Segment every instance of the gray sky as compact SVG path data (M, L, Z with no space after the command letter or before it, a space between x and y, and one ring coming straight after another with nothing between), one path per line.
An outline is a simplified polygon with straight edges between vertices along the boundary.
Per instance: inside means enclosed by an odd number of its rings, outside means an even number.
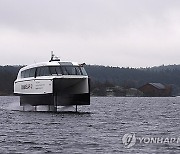
M36 62L46 61L50 59L51 49L63 60L67 60L80 62L85 62L88 64L98 64L123 67L140 67L174 64L180 64L180 0L0 0L0 65L15 64L30 64Z

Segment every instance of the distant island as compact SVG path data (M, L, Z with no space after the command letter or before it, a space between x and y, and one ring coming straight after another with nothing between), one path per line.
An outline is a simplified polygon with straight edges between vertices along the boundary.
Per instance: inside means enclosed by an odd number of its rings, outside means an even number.
M180 94L180 65L171 65L163 66L165 65L155 67L143 68L130 68L105 66L93 65L86 65L85 67L87 72L91 79L91 95L94 96L144 96L144 95L140 90L139 88L148 83L159 83L164 85L168 85L169 88L170 86L171 91L169 96L179 96ZM0 66L0 95L13 95L13 83L16 78L19 69L23 67L22 65L18 65L14 66L7 65L5 66Z

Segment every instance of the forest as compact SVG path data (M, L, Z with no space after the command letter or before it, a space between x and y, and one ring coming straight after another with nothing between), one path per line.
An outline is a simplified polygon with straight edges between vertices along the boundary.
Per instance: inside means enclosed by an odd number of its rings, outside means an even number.
M113 67L109 66L91 65L86 65L85 68L91 80L91 91L96 91L94 90L98 89L102 92L106 89L106 88L111 87L119 86L126 89L129 88L137 88L137 89L141 86L147 83L151 82L156 83L154 82L161 83L166 85L170 85L173 87L173 91L174 95L179 95L180 93L180 65L173 65L163 66L165 65L155 67L145 68L133 68ZM13 95L13 83L16 78L19 69L24 66L19 65L15 66L11 66L7 65L8 66L0 66L0 95ZM98 93L95 95L102 95L102 93Z
M22 66L10 66L6 65L8 66L0 66L0 95L12 95L13 93L14 85L14 81L16 78L18 72L21 67L24 67Z

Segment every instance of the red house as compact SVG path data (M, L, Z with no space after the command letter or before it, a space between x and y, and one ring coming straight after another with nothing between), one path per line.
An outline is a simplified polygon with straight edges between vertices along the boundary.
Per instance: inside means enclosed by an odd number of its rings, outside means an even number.
M144 96L153 97L166 97L171 96L171 87L166 85L164 85L160 83L148 83L139 88L139 90L143 92Z

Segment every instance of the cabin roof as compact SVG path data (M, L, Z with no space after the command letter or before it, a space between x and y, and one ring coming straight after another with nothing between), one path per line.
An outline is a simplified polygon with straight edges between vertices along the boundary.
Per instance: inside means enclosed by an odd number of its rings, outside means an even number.
M21 69L21 71L36 67L45 66L54 66L67 65L65 66L71 65L69 66L74 65L75 66L80 65L76 62L72 62L64 61L52 61L50 62L45 62L37 63L26 66Z

